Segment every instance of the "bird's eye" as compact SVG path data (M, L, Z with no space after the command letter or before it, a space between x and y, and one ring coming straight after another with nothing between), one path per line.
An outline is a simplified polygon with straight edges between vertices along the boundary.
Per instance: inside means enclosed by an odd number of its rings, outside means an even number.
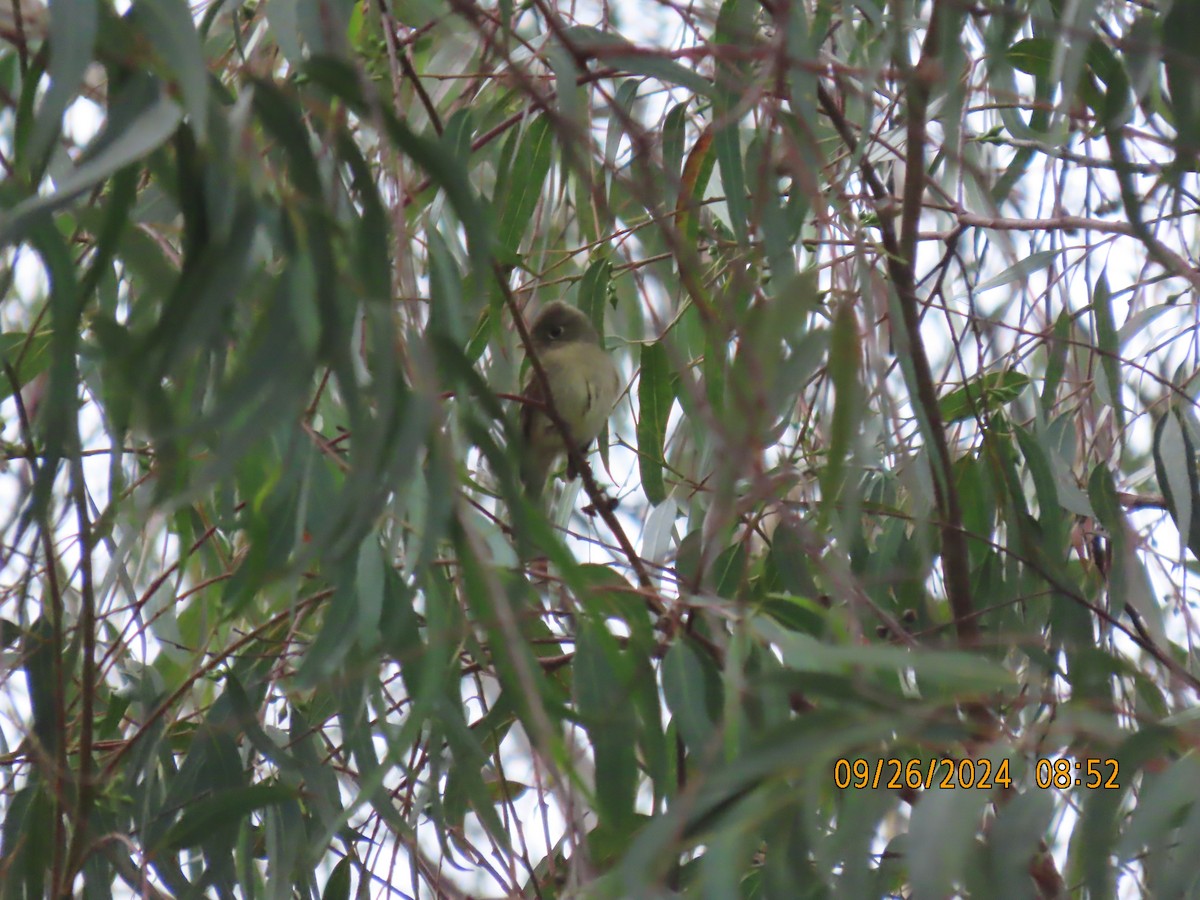
M559 325L554 325L549 328L547 333L552 340L556 340L562 337L564 332L563 326Z

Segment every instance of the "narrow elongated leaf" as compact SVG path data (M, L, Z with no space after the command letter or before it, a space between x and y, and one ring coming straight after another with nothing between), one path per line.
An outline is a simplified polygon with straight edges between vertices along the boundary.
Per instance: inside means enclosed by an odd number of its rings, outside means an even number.
M1167 508L1180 533L1182 543L1190 549L1194 557L1200 560L1200 474L1196 453L1187 429L1179 417L1183 414L1171 409L1155 424L1153 454L1157 479L1167 504Z
M894 669L910 669L929 686L939 684L980 691L999 690L1014 683L1012 675L1002 667L965 652L913 652L899 647L881 646L830 646L809 635L785 630L766 617L755 617L750 626L778 646L786 664L798 671L852 671L861 667L881 670Z
M91 63L99 22L96 0L53 0L49 3L50 17L50 55L48 69L51 81L41 103L27 149L29 159L35 165L60 133L63 115L75 95L87 67Z
M829 453L822 483L822 493L825 498L835 503L839 500L842 489L846 461L851 452L856 425L861 421L861 392L859 382L859 370L861 363L861 341L858 331L858 324L853 305L847 302L837 308L830 337L829 369L835 390L835 400L830 434Z
M1022 258L999 274L977 285L976 291L980 293L1005 285L1026 280L1031 275L1048 267L1061 255L1061 251L1039 251Z
M622 137L625 132L625 123L633 119L632 113L637 97L639 84L637 80L630 79L622 82L618 88L615 100L615 109L609 118L608 126L606 130L604 150L604 162L607 169L614 171L619 168L617 157Z
M1124 430L1125 415L1121 394L1122 383L1121 374L1120 348L1112 310L1112 300L1106 276L1102 271L1095 285L1092 297L1092 308L1097 330L1097 345L1101 351L1100 364L1106 379L1114 413L1119 429Z
M953 886L963 875L976 835L982 824L982 814L989 801L988 791L944 789L936 788L923 792L921 801L914 809L908 837L916 846L938 846L938 853L919 853L911 867L911 884L915 896L938 897L951 893Z
M720 707L719 677L711 662L702 658L697 651L685 641L678 641L669 649L663 662L662 673L664 697L681 735L691 752L703 759L710 758L717 747L714 743L715 725L718 720Z
M1053 332L1053 337L1048 343L1048 357L1046 365L1043 391L1040 399L1043 412L1047 413L1054 407L1058 388L1061 383L1070 346L1068 340L1071 328L1071 318L1068 310L1063 310L1056 321Z
M4 858L9 867L4 884L5 897L44 897L48 891L46 879L51 870L53 836L55 832L52 802L40 780L34 779L15 792L6 807L2 831Z
M1028 889L1030 863L1040 852L1041 842L1054 814L1054 805L1050 791L1034 789L1017 792L997 805L995 822L984 832L990 864L988 875L997 879L995 897L1019 896Z
M161 60L176 77L187 113L190 126L202 144L207 138L208 88L208 73L199 38L188 4L182 0L135 0L133 7L133 19L155 48Z
M691 89L704 96L708 96L712 90L711 83L692 70L670 60L662 58L660 54L643 52L624 37L588 26L572 26L564 30L564 36L578 51L594 57L605 65L656 78L669 85L677 85Z
M639 412L637 431L640 471L643 490L651 504L660 504L666 495L662 472L664 461L663 453L666 431L675 391L668 365L667 350L659 343L645 344L642 349L638 396Z
M362 212L358 220L358 230L356 246L356 274L362 282L368 299L386 302L392 301L392 275L389 240L390 230L382 201L371 170L347 131L338 131L338 150L341 157L349 166L353 175L352 185Z
M604 335L606 307L612 291L612 262L605 256L600 256L593 261L584 272L579 285L579 307L589 318L599 335Z
M1119 348L1123 351L1128 343L1134 338L1148 329L1150 325L1166 313L1169 313L1179 308L1169 303L1165 303L1145 308L1130 316L1117 332L1117 340Z
M199 844L210 834L214 824L225 828L257 810L298 797L296 789L280 783L262 783L254 785L223 791L189 805L180 819L168 832L163 841L164 849L178 850Z
M717 131L714 138L714 145L731 226L735 235L742 244L748 239L748 207L746 199L746 189L742 150L740 140L740 133L735 123Z
M265 5L266 19L272 35L286 59L293 65L301 65L305 59L304 50L301 44L298 11L299 0L269 0Z
M1164 772L1146 772L1143 793L1127 827L1117 843L1116 851L1119 859L1128 862L1138 857L1146 850L1163 850L1172 840L1171 834L1186 809L1200 801L1200 761L1194 756L1187 756L1170 763Z
M1017 370L984 374L939 399L939 407L944 423L948 424L979 416L984 410L992 412L1011 402L1020 395L1032 379Z
M1165 641L1162 611L1151 590L1148 575L1138 553L1136 536L1119 501L1111 471L1105 465L1097 465L1089 480L1088 489L1089 497L1099 519L1107 531L1112 545L1112 567L1108 577L1111 602L1116 612L1127 608L1140 619L1143 627L1160 643Z
M460 347L466 343L468 336L467 328L468 322L465 315L462 277L449 246L438 230L431 230L428 235L430 260L431 298L429 329L432 333L441 333Z
M33 218L64 208L80 195L94 187L127 165L142 158L165 142L176 129L182 118L181 110L170 98L156 88L153 93L140 92L131 97L132 88L127 88L122 97L138 104L139 108L126 110L128 118L121 131L113 134L102 133L95 143L103 148L93 154L85 152L85 161L56 184L55 191L50 195L33 197L16 206L10 213L0 214L0 245L23 239ZM111 126L115 114L109 117Z
M11 332L0 335L0 362L11 368L16 377L15 386L11 381L6 370L0 380L0 402L13 394L14 388L18 390L49 367L51 334L47 331L32 335L22 332Z
M582 621L576 639L573 686L576 702L594 751L596 803L601 824L618 831L628 830L633 820L637 780L637 771L635 755L637 725L630 699L632 670L601 622L589 618Z
M354 569L353 565L345 564L342 568L336 589L325 609L322 625L298 670L295 679L297 686L302 689L321 684L342 667L344 661L354 647L360 633L361 612L356 595Z
M676 199L676 227L691 241L695 240L699 229L699 218L697 211L707 189L711 174L716 162L716 155L713 151L713 133L711 129L705 129L698 137L695 144L689 152L684 166L679 193Z
M517 252L539 202L546 177L549 171L554 141L553 127L548 117L540 117L532 123L523 137L517 155L520 163L513 168L511 181L507 185L497 212L497 235L500 247L511 255Z
M491 258L490 219L471 186L462 162L456 155L445 153L439 144L417 134L404 122L387 109L378 110L390 139L428 173L435 183L446 192L468 236L468 247L474 269L478 273L488 272ZM373 107L368 107L362 93L357 72L341 60L326 56L309 58L303 70L308 76L349 103L357 112L378 111Z
M664 120L662 139L662 149L665 173L675 181L681 177L686 126L687 102L681 102L674 105L668 112Z
M1200 146L1200 87L1197 83L1196 72L1198 57L1195 35L1200 27L1200 9L1194 3L1174 2L1163 22L1161 33L1164 47L1163 61L1178 136L1177 141L1181 155L1192 155Z

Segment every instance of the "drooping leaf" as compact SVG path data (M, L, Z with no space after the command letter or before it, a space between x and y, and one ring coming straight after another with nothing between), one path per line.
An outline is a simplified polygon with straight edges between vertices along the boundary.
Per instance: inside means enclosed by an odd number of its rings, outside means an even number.
M114 99L114 109L109 113L108 128L93 141L91 149L85 151L82 162L71 172L57 182L54 192L50 195L30 197L7 213L0 214L0 245L26 239L30 224L37 218L66 207L82 194L99 184L127 165L144 157L164 143L176 129L182 118L181 110L155 80L148 78L132 78Z
M532 123L524 135L517 153L520 163L513 168L511 178L504 188L497 214L497 235L501 248L511 255L516 253L540 199L542 188L549 170L554 142L554 133L551 121L546 117L541 117Z
M1172 518L1178 528L1182 543L1189 548L1195 558L1200 559L1200 465L1189 433L1178 411L1170 410L1157 421L1154 432L1153 454L1157 479Z
M61 129L63 115L76 93L87 67L92 60L95 40L99 29L98 5L92 0L54 0L50 5L50 51L48 67L50 85L42 99L37 118L26 149L28 156L34 161L40 160L52 141L57 138Z
M675 394L674 380L669 368L667 349L660 343L645 344L642 349L638 396L639 416L637 427L639 466L643 489L649 501L655 504L661 503L666 495L662 472L664 461L663 451L669 417Z

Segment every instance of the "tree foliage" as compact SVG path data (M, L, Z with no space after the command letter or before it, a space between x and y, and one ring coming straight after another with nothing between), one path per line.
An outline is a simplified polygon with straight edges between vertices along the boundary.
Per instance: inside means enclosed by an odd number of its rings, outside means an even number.
M925 897L1196 896L1200 814L1194 703L1200 679L1193 614L1200 536L1197 161L1200 156L1200 6L1183 0L639 3L314 2L10 1L0 14L0 308L4 453L0 882L4 896L144 896ZM580 306L604 332L629 385L590 464L544 508L522 497L513 420L530 313L558 297Z

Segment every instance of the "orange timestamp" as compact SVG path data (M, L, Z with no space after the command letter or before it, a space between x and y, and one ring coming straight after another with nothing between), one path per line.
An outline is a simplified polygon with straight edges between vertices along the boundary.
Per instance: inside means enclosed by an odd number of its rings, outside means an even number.
M926 759L879 758L872 760L861 758L838 758L834 764L834 783L837 788L929 789L936 786L942 789L990 789L996 786L1011 788L1013 782L1008 758L994 762L985 758L977 760L930 757ZM1034 766L1034 785L1039 789L1080 787L1092 789L1119 789L1119 762L1114 758L1073 760L1066 758L1038 758Z
M997 786L1008 788L1013 784L1008 759L1001 759L995 764L987 758L976 760L965 759L957 760L945 757L917 758L907 760L880 757L872 761L864 758L838 758L834 764L834 785L840 789L885 788L895 790L905 787L914 789L938 787L944 789L976 789L987 790Z
M1034 782L1038 788L1046 789L1051 787L1062 789L1073 787L1083 787L1091 789L1119 789L1119 761L1114 758L1092 758L1071 760L1067 758L1039 758L1036 762L1034 770Z

